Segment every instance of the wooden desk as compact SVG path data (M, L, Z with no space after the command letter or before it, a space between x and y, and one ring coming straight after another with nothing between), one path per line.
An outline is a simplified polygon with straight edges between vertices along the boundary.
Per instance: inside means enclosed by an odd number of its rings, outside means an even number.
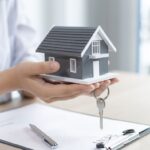
M150 77L148 76L141 76L133 74L125 73L121 73L119 76L120 81L118 84L114 85L110 88L111 92L111 94L108 100L107 99L106 107L104 111L104 116L110 118L121 120L123 120L140 123L146 124L150 125ZM96 105L95 99L91 97L85 96L80 96L80 97L67 101L63 101L55 102L48 105L52 106L62 108L73 111L85 113L87 114L98 115L98 111ZM150 146L150 135L149 135L145 137L124 148L124 150L148 150ZM18 101L0 106L0 111L5 110L24 105L35 102L34 100L30 101L29 100L26 100L22 101Z

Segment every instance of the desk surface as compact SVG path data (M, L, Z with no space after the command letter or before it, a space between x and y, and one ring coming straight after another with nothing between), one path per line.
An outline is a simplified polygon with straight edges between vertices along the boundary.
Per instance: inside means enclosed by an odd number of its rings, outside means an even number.
M142 123L150 125L150 119L149 115L150 111L150 77L148 76L141 76L133 74L123 73L122 72L119 76L120 82L117 84L110 87L111 94L107 101L105 110L104 111L104 116L110 118L121 120L124 120L133 122ZM98 115L98 111L96 105L95 99L92 97L84 96L80 96L80 97L67 101L63 101L55 102L48 105L52 106L57 107L73 111L85 113L87 114ZM141 149L145 150L149 149L150 145L150 135L149 135L145 137L124 148L124 150L141 150ZM9 109L18 107L29 104L29 103L33 103L36 101L34 100L26 100L20 101L19 99L8 104L1 105L0 107L0 111L8 110Z

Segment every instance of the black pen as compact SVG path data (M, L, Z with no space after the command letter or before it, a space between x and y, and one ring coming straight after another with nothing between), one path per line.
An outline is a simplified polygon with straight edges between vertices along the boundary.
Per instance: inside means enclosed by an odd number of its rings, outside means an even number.
M52 139L42 131L37 127L35 126L36 125L30 124L29 125L34 132L41 137L44 141L45 142L51 146L51 148L57 148L58 144Z
M0 139L0 143L14 147L22 150L34 150L29 148L28 148L21 145L16 144L11 142L9 142L5 140Z

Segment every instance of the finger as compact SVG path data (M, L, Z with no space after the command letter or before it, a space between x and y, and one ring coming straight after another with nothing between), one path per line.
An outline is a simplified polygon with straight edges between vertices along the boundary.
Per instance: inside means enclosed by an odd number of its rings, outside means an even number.
M64 97L70 97L74 95L79 95L80 93L80 95L84 93L81 89L80 91L66 92L66 94L58 94L58 92L56 96L56 94L51 94L49 98L47 99L52 99L56 98L60 99Z
M115 83L119 82L119 79L118 78L114 78L109 81L111 81L110 85L114 84Z
M96 88L103 84L106 84L104 83L109 82L110 86L111 85L115 83L119 82L119 79L117 78L114 78L100 82L94 84Z
M45 82L40 81L43 79L39 79L38 77L36 78L33 80L33 78L29 84L33 86L31 86L32 92L34 89L34 94L35 92L37 96L38 95L41 98L45 98L49 97L53 98L54 97L64 97L68 96L72 94L77 94L79 92L84 93L88 92L88 93L94 90L96 88L92 85L88 85L72 84L52 84Z
M95 89L99 88L102 83L98 82L93 84L95 88Z
M46 102L50 103L55 101L59 101L68 100L75 98L81 95L82 93L79 92L79 93L68 96L64 97L56 97L47 99Z
M84 93L93 91L95 88L93 85L87 85L73 84L67 85L69 84L61 84L57 85L52 85L53 88L52 89L51 93L52 93L51 95L55 97L55 96L60 97L65 97L70 95L80 93L78 92Z
M37 75L42 74L53 73L59 70L59 63L55 61L49 61L45 62L29 62L25 63L24 69L26 70L24 72L28 74L29 75Z
M93 92L95 92L95 96L98 96L102 94L107 88L110 84L111 83L110 80L106 80L108 81L104 81L103 84L101 84L99 88L98 88Z

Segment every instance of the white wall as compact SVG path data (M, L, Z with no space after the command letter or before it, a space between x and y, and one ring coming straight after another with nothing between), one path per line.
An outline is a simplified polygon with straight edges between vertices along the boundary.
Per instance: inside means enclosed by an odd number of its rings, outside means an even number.
M87 8L85 7L86 5L87 0L66 0L64 1L65 5L65 24L69 26L85 26L86 24L87 17L86 10Z
M55 25L59 25L63 26L64 25L72 26L81 25L79 26L85 25L86 16L85 9L86 11L85 3L86 5L86 0L45 0L43 1L44 7L43 11L44 9L45 25L45 29L47 29L52 26Z
M137 0L91 0L93 1L87 0L87 6L88 10L87 11L87 15L88 25L96 26L96 25L100 24L108 35L116 47L117 47L118 51L116 54L112 54L111 61L112 63L111 68L116 69L128 71L136 71L136 59L137 52L136 48L137 44L137 15Z

